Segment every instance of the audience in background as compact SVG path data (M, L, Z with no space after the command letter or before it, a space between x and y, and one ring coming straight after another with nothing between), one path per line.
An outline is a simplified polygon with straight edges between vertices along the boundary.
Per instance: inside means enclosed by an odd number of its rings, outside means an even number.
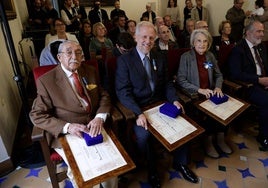
M48 25L52 26L55 19L59 18L58 12L57 11L53 6L51 2L51 0L45 0L44 7L45 12L46 16L46 20L47 24L50 24Z
M120 0L119 2L118 0L114 2L114 9L111 11L110 16L111 21L112 20L117 16L118 17L120 15L124 15L126 19L127 20L128 20L128 16L127 18L125 11L121 9L120 8Z
M128 20L126 23L125 28L126 31L131 34L132 37L134 37L136 28L136 21L132 20Z
M244 22L246 18L247 17L249 16L251 12L250 11L244 12L244 9L243 11L242 7L244 3L244 0L234 0L234 3L233 7L228 10L225 17L226 17L226 19L231 21L231 25L232 29L231 34L230 36L237 42L242 39L243 36Z
M184 18L183 29L185 29L186 24L186 20L190 18L191 18L191 10L193 9L193 5L191 0L185 0L185 6L183 12Z
M71 6L73 5L73 1L71 0L64 0L64 5L61 11L61 17L66 26L66 31L69 32L75 32L80 30L80 19L78 15L77 16L75 9Z
M55 40L60 39L76 41L78 42L78 41L75 35L71 34L67 32L66 31L66 26L64 22L61 18L57 18L56 20L55 18L53 25L53 29L56 31L53 31L50 33L46 35L45 40L45 46L46 46L51 42Z
M264 4L263 2L264 7L264 11L263 15L256 15L255 18L264 24L264 34L263 41L268 41L268 0L264 0Z
M40 66L53 65L59 64L59 62L57 58L58 50L59 46L64 40L58 39L60 40L57 40L53 41L46 46L42 51L39 60L39 64Z
M203 6L203 0L196 0L196 7L194 7L191 11L191 18L197 21L202 20L207 21L205 22L209 23L209 12L207 8Z
M87 15L86 12L85 7L80 5L80 1L78 0L73 0L73 2L74 6L73 6L76 12L75 13L77 16L80 22L81 24L83 20L87 19Z
M84 20L82 23L82 27L79 34L78 40L83 50L84 54L85 60L89 60L90 58L89 46L91 41L93 37L92 32L92 28L91 24L89 20Z
M146 11L142 13L142 14L141 18L146 18L147 16L148 20L149 21L154 24L154 22L156 15L154 11L152 11L151 5L152 4L148 3L146 5ZM141 20L146 21L143 19L140 20L143 21Z
M223 76L226 76L228 68L227 63L229 55L229 54L234 46L235 44L234 40L230 37L231 31L231 23L229 20L225 20L220 23L218 31L219 33L221 35L213 38L212 51L218 61L218 65L220 69L223 74Z
M130 51L132 48L136 46L136 42L135 42L133 37L132 36L132 35L127 32L123 32L118 35L117 40L112 52L115 57L121 56L121 55L126 53Z
M168 3L166 10L165 16L166 15L170 15L171 17L172 23L176 25L179 25L180 23L180 17L179 8L177 4L177 0L169 0Z
M108 32L108 35L109 37L112 41L114 45L115 45L117 38L120 33L125 32L125 29L126 19L124 15L118 15L120 16L116 16L114 19L116 26Z
M184 48L189 48L191 47L190 40L190 36L193 31L195 28L195 20L191 18L189 18L186 20L186 24L184 29L181 33L180 37L178 37L178 41L179 47Z
M95 23L102 22L104 24L105 24L109 21L109 17L108 16L107 11L101 8L101 4L100 0L95 0L93 4L93 8L89 11L88 16L88 18L93 26Z
M207 22L203 20L198 20L200 21L196 21L195 24L195 29L204 29L208 30L209 27Z
M169 36L170 40L175 41L173 42L177 42L178 37L179 39L180 34L180 30L179 25L173 23L171 19L171 16L169 15L165 15L163 19L164 19L164 22L166 26L167 26L170 31Z
M48 27L46 20L46 14L42 8L42 5L40 0L34 0L33 6L32 10L29 11L29 22L30 26L32 26L38 28L44 28Z

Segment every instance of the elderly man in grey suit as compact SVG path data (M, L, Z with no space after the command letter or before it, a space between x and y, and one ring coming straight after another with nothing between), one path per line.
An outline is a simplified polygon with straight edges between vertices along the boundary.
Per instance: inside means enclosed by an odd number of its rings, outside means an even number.
M69 134L82 137L82 131L94 137L100 134L111 107L109 95L100 87L96 69L91 66L81 63L83 59L83 54L81 46L76 41L63 41L59 47L57 57L60 63L58 66L42 76L37 81L37 97L34 102L30 113L30 117L34 125L47 131L51 135L51 146L63 157L64 161L68 164L62 148L57 138L62 134ZM112 188L117 188L117 178L110 178L107 182L103 183L103 187ZM74 187L77 187L74 177L70 168L68 168L67 174L72 182ZM87 87L81 82L82 78L87 80L93 87ZM80 84L81 88L76 86Z

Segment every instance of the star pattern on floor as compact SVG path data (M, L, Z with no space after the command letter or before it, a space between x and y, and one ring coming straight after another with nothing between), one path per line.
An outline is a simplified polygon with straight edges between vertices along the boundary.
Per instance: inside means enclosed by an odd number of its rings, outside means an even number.
M141 187L142 188L151 188L151 185L147 182L145 182L139 181L139 183Z
M197 162L196 163L196 168L201 168L202 167L207 168L209 167L205 164L204 160L202 160Z
M71 181L69 180L65 180L65 184L64 188L74 188Z
M2 183L8 178L6 177L2 178L0 178L0 186L1 184Z
M268 158L264 159L259 159L259 162L260 160L263 164L265 168L266 167L268 166Z
M224 181L214 181L214 182L217 186L219 188L228 188L226 180L222 180Z
M39 177L39 172L44 168L39 168L41 169L30 169L30 171L26 176L25 178L33 176L38 177Z
M176 171L168 171L169 175L169 180L171 180L175 178L182 179L182 178L178 172Z
M245 144L244 142L240 143L236 143L236 144L240 150L244 149L248 149L248 148Z
M220 158L229 158L229 155L223 152L221 153L220 154Z
M249 168L247 168L243 170L241 169L236 169L241 173L242 177L242 178L251 177L256 177L250 172Z

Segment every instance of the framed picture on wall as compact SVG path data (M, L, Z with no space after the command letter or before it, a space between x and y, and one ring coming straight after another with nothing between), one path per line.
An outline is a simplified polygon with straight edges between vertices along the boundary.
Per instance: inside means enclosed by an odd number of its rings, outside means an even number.
M4 0L6 1L1 1L3 2L3 6L5 10L6 14L8 20L15 19L16 17L16 13L14 5L13 0Z
M82 5L86 7L92 7L92 5L94 1L95 0L80 0L80 5ZM101 4L101 6L114 6L114 1L116 0L100 0Z

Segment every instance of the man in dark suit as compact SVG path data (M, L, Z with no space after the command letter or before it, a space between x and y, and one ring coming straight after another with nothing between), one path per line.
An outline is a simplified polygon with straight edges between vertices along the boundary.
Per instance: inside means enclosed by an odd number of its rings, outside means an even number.
M268 89L268 78L267 76L268 70L267 51L265 47L261 42L264 35L264 26L261 22L257 21L251 21L245 28L245 38L238 44L233 48L229 60L229 69L231 78L253 84L254 85L247 90L247 95L248 99L258 107L259 123L259 134L256 140L266 149L268 149Z
M120 33L126 32L125 29L126 19L124 15L119 15L119 16L114 18L115 24L116 22L116 27L115 27L109 31L108 32L108 36L112 41L115 46L117 38Z
M82 137L82 132L87 133L94 137L100 134L111 107L109 95L100 87L97 72L93 67L81 63L83 59L83 54L81 46L76 41L65 41L60 44L57 57L60 63L58 66L42 76L37 81L37 97L34 102L30 113L30 117L34 125L47 131L50 135L51 140L49 142L54 149L60 154L68 165L68 162L58 139L59 136L63 134L71 134L75 136ZM112 178L105 182L103 186L109 188L117 188L117 178ZM68 172L67 174L75 188L77 186L70 168L68 168ZM87 87L81 82L82 78L88 80L88 83L93 87ZM80 84L81 91L80 93L76 86L76 79Z
M136 47L129 52L120 56L117 61L117 66L115 82L116 87L116 91L118 98L123 105L134 112L136 116L136 123L133 127L136 137L137 144L140 151L147 156L148 168L148 180L152 187L161 187L160 182L156 170L155 156L150 142L151 136L147 128L147 120L142 110L143 107L155 102L163 100L167 100L172 103L178 108L183 108L181 104L178 102L178 98L175 93L175 90L171 82L168 81L167 76L166 59L162 54L151 51L154 45L154 41L156 37L156 31L154 25L147 21L141 21L136 27L136 35L135 39L137 43ZM195 183L199 181L190 169L186 166L187 162L187 147L181 147L174 152L174 158L173 167L181 172L184 178L189 181ZM150 72L146 67L148 63Z
M125 11L121 9L120 8L120 2L117 0L116 2L115 0L114 6L115 8L111 11L110 15L110 19L113 20L116 16L123 15L125 16L126 20L128 20L128 16L127 18Z
M155 12L153 10L152 12L151 5L149 2L147 5L146 3L146 11L144 12L143 13L141 17L142 18L146 17L149 19L147 20L154 24L156 16Z
M101 23L106 24L108 22L109 18L107 13L106 10L100 8L101 6L100 0L96 0L93 5L93 9L89 11L88 18L90 21L92 25L93 25L98 22L103 22Z
M76 14L77 14L79 18L81 23L83 22L83 20L87 19L87 15L86 12L85 7L80 5L80 1L78 0L73 0L74 8L76 12Z

